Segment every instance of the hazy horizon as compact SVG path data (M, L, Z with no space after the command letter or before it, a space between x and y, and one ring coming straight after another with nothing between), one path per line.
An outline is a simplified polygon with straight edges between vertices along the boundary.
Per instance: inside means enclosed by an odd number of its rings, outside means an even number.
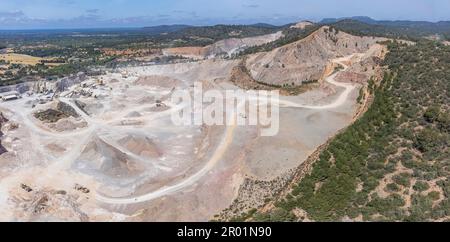
M0 30L61 29L124 28L137 28L151 26L179 24L194 25L239 24L245 24L264 23L276 25L281 25L303 20L319 21L325 18L336 18L356 16L367 16L377 20L396 20L429 21L434 22L450 20L450 1L440 0L404 0L392 1L386 0L372 1L364 0L360 1L352 0L321 0L312 2L305 0L280 0L276 1L266 0L226 0L218 2L212 2L205 0L156 0L152 1L136 0L114 0L110 1L102 0L95 1L81 0L58 0L54 1L34 0L0 0Z
M166 24L146 25L138 26L125 26L89 27L63 27L25 28L6 28L2 29L0 26L0 31L6 32L13 31L11 32L18 31L60 31L87 30L134 30L146 28L150 27L167 26L182 25L198 27L204 26L227 25L242 25L265 24L269 24L275 26L281 26L298 22L305 21L310 21L316 23L323 21L321 20L330 19L350 18L357 17L368 17L376 21L421 21L433 23L446 22L450 22L450 20L443 20L435 21L421 20L399 19L394 20L382 19L376 19L369 16L356 16L334 17L330 16L317 20L304 19L300 19L288 22L277 24L273 24L265 22L234 23L226 23L220 22L216 23L194 24L176 23Z

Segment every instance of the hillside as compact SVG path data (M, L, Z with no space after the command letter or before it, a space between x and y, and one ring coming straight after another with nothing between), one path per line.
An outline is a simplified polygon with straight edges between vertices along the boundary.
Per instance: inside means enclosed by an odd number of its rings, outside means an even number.
M226 25L204 26L194 26L180 29L176 31L161 34L153 37L154 41L163 42L168 42L175 41L177 42L175 47L190 46L203 46L210 45L221 40L233 38L245 38L271 34L279 31L279 27L268 25L263 25Z
M378 87L372 83L371 89L375 96L373 104L361 119L335 138L322 150L311 171L293 182L289 189L290 193L277 199L271 206L267 206L264 212L251 213L239 219L250 218L259 221L429 221L450 221L450 165L448 157L450 157L450 102L448 77L450 68L450 48L435 42L422 42L414 45L389 44L389 52L384 62L391 70L386 73L384 79Z
M221 56L228 57L245 49L250 47L262 45L271 42L275 41L282 37L282 32L281 31L271 34L252 37L242 38L230 38L219 41L207 46L203 47L184 47L164 49L164 53L167 55L180 55L185 57L199 59L208 58L212 58L217 56Z
M303 21L299 22L289 27L292 28L305 29L306 27L314 25L314 23L309 21Z
M330 59L346 56L351 54L364 52L379 41L386 40L382 38L366 37L354 36L330 27L324 26L319 29L307 37L298 41L275 49L269 52L257 53L250 56L247 60L246 66L255 80L264 83L274 85L300 85L304 82L317 81L321 78L327 64Z
M448 21L433 22L421 21L380 21L372 19L368 17L348 17L350 18L329 19L325 19L320 22L321 25L327 24L351 33L366 35L382 36L392 38L417 39L434 35L438 35L448 39L450 36L450 22Z

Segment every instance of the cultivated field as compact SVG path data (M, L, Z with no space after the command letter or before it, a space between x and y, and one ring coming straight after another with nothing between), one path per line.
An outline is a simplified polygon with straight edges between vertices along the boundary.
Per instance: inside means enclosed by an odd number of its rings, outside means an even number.
M8 53L6 54L0 54L0 60L3 60L8 62L12 64L18 64L25 65L34 66L41 63L46 60L52 60L50 59L42 58L38 57L34 57L29 55L20 54L12 53ZM62 63L45 63L45 65L52 66L62 65L60 64Z

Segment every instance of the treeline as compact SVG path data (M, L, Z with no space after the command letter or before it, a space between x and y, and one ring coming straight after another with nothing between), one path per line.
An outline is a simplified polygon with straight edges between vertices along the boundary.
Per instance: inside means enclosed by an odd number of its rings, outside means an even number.
M172 33L174 38L180 37L179 38L191 37L206 38L213 40L215 42L223 39L235 37L238 38L243 38L256 36L268 34L275 32L279 27L268 25L216 25L214 26L192 27L184 29L178 32Z
M450 152L449 148L450 144L450 47L426 40L411 46L394 43L389 44L389 53L384 61L390 70L385 75L380 85L372 87L375 94L374 102L364 116L335 138L320 156L314 165L312 172L293 187L291 193L275 203L276 208L267 213L257 213L253 210L251 214L245 214L237 219L250 219L258 221L289 221L307 219L294 216L294 210L305 211L308 219L319 221L338 221L347 219L369 221L413 221L446 220L450 219Z
M234 56L235 58L243 56L250 54L261 52L265 52L270 51L274 49L300 40L308 36L320 28L320 25L311 25L303 29L286 27L283 31L283 37L272 42L265 44L248 48L242 51Z
M450 40L450 22L431 23L425 22L403 21L375 21L372 23L367 23L352 19L344 19L339 21L328 23L321 23L315 24L304 29L290 28L290 25L283 27L284 38L275 41L267 44L251 47L237 54L235 57L239 57L253 53L270 51L281 46L295 42L304 38L323 26L329 26L338 31L343 31L350 34L358 36L371 36L384 37L394 39L402 39L406 40L419 41L426 37L435 36L435 34L438 38Z
M111 61L112 62L117 58L115 57L108 57L110 58L101 59L95 58L91 60L82 62L66 64L61 65L50 68L39 74L43 77L50 76L54 76L63 77L67 75L74 74L78 72L86 72L92 68L92 67L99 66L111 65Z
M341 30L354 35L373 36L392 38L396 39L419 40L425 37L436 35L441 38L447 39L450 35L450 22L433 23L408 21L391 21L393 22L385 21L379 21L370 24L355 20L347 19L330 24L331 25Z
M44 58L45 57L59 57L63 56L68 57L73 55L75 51L68 48L36 48L32 49L17 49L16 52L22 54L24 54L32 56Z
M153 42L163 44L170 43L171 47L194 46L204 46L209 45L221 40L231 38L243 38L264 35L273 33L281 29L280 27L269 25L260 24L258 25L222 25L208 26L190 27L184 28L178 31L152 37Z

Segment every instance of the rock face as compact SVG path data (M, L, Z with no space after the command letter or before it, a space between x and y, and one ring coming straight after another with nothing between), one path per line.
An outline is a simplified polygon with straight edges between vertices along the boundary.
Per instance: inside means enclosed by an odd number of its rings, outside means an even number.
M26 83L20 83L22 84L18 84L16 87L16 91L22 94L30 90L30 89L29 85L25 84Z
M248 72L243 62L240 63L240 64L233 68L231 72L229 81L236 85L237 86L246 90L252 89L254 90L263 89L260 87L261 85L254 81Z
M300 22L296 24L291 26L290 28L293 28L304 29L308 26L310 26L314 24L315 23L313 23L309 21L303 21L301 22Z
M163 50L163 54L166 56L182 56L186 58L198 59L202 59L205 55L205 47L180 47L176 48L171 48L165 49Z
M8 122L8 119L5 117L4 117L3 113L0 112L0 128L4 123Z
M34 116L41 121L47 123L55 123L60 120L69 116L60 111L53 109L47 109L47 110L36 113Z
M208 58L212 58L220 56L228 57L235 53L237 53L247 48L264 44L275 41L283 36L282 31L272 34L265 35L240 39L238 38L233 38L222 40L210 45L203 47L190 47L172 48L166 49L162 52L166 55L180 55L188 58L201 59Z
M55 87L56 87L56 91L64 91L68 88L76 84L78 84L86 80L86 75L83 73L81 72L77 74L69 77L66 77L56 82Z
M205 47L205 56L208 58L224 55L222 56L230 56L235 53L237 53L247 48L264 44L275 41L283 36L282 31L272 34L254 37L245 38L241 39L236 38L226 39L215 43L209 46Z
M67 115L67 116L71 116L76 118L80 116L79 115L75 110L74 108L67 104L62 102L58 102L57 106L57 110Z
M342 72L337 75L336 79L339 80L353 82L359 83L363 83L367 81L368 77L367 75L355 72L345 71L347 72Z
M363 37L355 36L324 26L309 36L301 40L265 53L258 53L250 56L247 60L246 66L252 76L256 81L272 85L281 85L288 84L300 85L304 82L318 80L322 77L328 61L332 59L366 51L378 41L383 41L383 38Z
M0 139L2 138L3 134L2 130L1 132L1 128L2 128L4 124L8 122L8 119L5 117L4 117L3 113L0 112ZM1 139L0 141L0 155L2 155L2 154L7 152L6 148L3 147L1 143Z
M57 91L61 92L66 90L73 85L78 84L86 80L87 78L86 74L82 72L63 78L57 81L50 81L42 79L31 80L27 79L22 83L17 84L8 86L0 87L0 93L3 92L16 91L21 94L25 93L29 91L40 93L45 93L49 91L53 91L53 92Z
M345 71L338 73L335 79L341 82L348 82L365 83L372 77L377 79L381 78L381 73L384 73L381 69L381 64L385 54L387 51L383 46L376 44L364 55L357 56L357 60L350 60L353 64Z
M55 123L62 119L70 117L78 118L79 114L69 105L61 102L58 102L56 109L52 109L52 108L42 111L35 113L35 117L43 122L50 123Z
M17 91L18 93L22 94L30 90L30 83L20 83L18 84L7 86L0 87L0 93L5 92Z

